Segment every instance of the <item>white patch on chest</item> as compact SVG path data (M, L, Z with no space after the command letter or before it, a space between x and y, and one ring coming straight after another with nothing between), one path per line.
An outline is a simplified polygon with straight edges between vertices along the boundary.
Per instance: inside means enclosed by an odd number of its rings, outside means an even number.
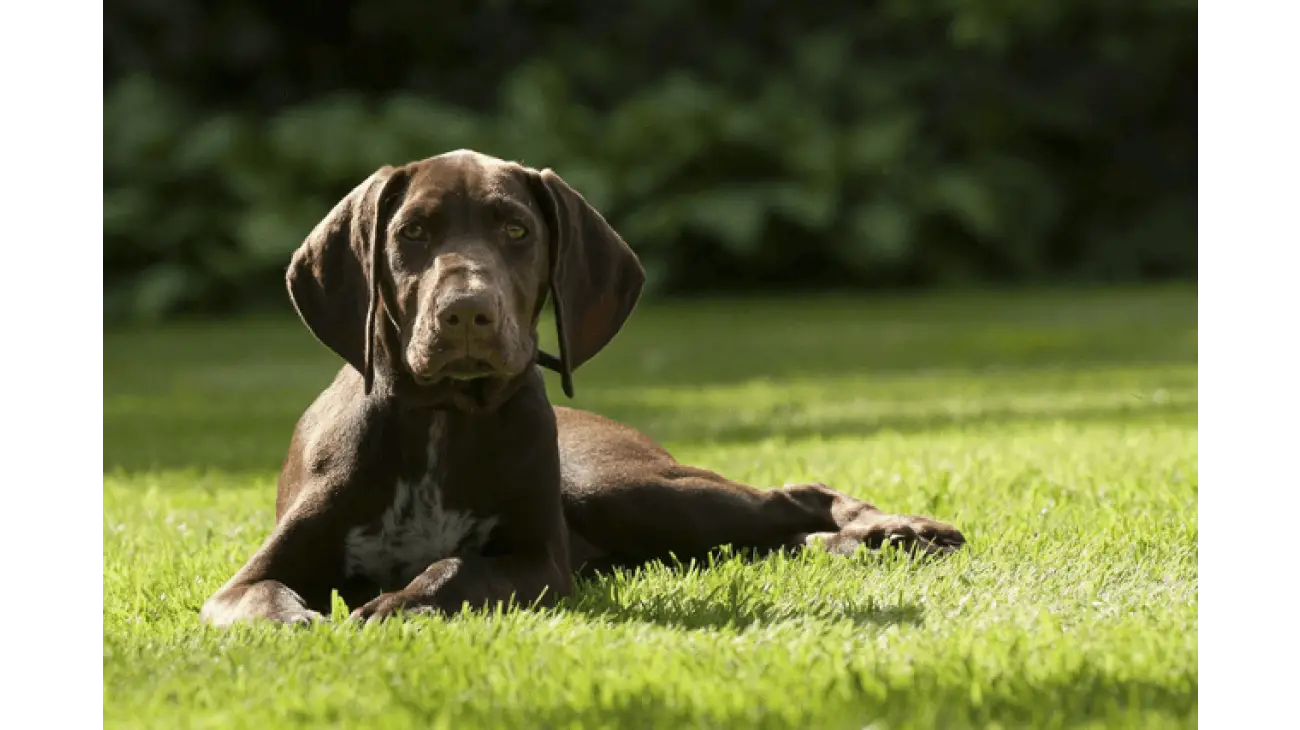
M497 517L478 519L468 512L443 508L439 481L439 461L443 436L443 418L435 415L430 426L427 461L424 476L417 481L399 479L395 485L393 501L375 522L350 529L345 538L345 568L347 576L363 576L389 589L402 587L433 563L456 553L481 549L497 522Z

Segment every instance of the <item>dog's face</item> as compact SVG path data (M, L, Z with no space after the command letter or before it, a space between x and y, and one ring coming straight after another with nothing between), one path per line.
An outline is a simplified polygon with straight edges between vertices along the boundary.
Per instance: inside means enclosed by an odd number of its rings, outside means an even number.
M288 275L289 292L304 322L318 338L364 374L368 393L375 378L391 384L391 392L442 391L479 406L489 406L494 388L517 377L538 360L537 322L549 293L555 305L565 389L571 395L571 372L603 348L632 312L645 276L634 254L603 218L558 176L468 151L459 151L377 172L346 196L314 230L295 254Z
M541 209L529 189L524 169L466 153L439 157L408 167L409 180L383 234L387 266L381 273L381 285L391 287L391 297L385 299L401 340L401 367L423 386L444 379L511 378L532 364L537 348L536 323L549 281L548 233Z

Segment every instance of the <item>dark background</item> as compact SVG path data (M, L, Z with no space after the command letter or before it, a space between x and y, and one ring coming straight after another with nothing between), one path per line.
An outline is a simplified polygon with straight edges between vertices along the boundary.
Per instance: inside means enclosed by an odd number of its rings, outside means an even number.
M834 0L469 2L294 0L115 0L105 5L105 313L110 322L287 305L282 276L290 254L335 201L376 168L465 147L557 171L601 210L639 253L650 274L647 296L749 291L1082 283L1196 278L1196 4L1188 0Z

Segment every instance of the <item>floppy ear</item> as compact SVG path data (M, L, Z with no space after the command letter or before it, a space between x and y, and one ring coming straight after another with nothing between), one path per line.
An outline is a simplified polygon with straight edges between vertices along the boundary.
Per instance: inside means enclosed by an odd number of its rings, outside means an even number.
M559 369L565 394L573 398L572 373L604 348L620 329L633 310L643 287L645 275L637 256L599 213L553 171L545 169L528 175L549 227L550 288L555 314L560 351ZM542 352L539 361L549 366L553 358Z
M312 231L293 255L286 277L290 297L301 319L317 339L363 374L367 395L373 385L376 342L383 311L380 275L386 225L392 208L391 199L403 177L395 168L386 166L373 174L344 197Z

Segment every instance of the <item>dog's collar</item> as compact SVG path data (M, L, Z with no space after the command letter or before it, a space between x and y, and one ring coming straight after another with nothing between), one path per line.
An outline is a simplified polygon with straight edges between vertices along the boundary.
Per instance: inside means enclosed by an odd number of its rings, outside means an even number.
M563 375L563 369L561 360L557 357L538 349L536 361L538 365L559 374Z

